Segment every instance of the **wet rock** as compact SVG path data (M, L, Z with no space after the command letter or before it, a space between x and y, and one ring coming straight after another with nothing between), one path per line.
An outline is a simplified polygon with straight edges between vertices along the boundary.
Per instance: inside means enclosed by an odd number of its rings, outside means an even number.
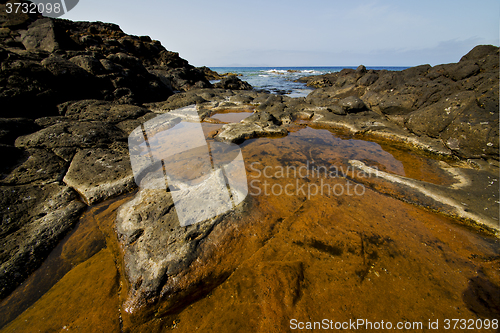
M275 136L283 136L287 135L288 131L283 127L272 124L272 121L265 120L264 117L260 125L255 123L249 122L243 122L231 124L227 124L223 126L216 137L216 139L224 142L239 143L251 138Z
M171 195L165 190L141 189L137 195L132 200L120 207L116 220L116 230L124 253L125 269L130 286L127 299L124 305L126 311L130 314L139 312L163 299L167 307L177 306L176 301L183 303L182 296L196 294L199 287L189 276L188 268L203 250L204 244L205 238L221 220L221 218L213 218L203 222L184 226L180 225Z
M84 199L88 205L90 205L108 198L130 191L136 186L134 180L131 168L127 145L124 143L113 145L110 149L99 148L85 149L78 151L72 160L67 173L64 177L63 182L77 191Z
M3 240L3 245L0 251L0 297L5 297L35 269L37 268L58 242L77 221L85 205L77 199L76 193L67 187L56 184L49 185L9 186L0 186L0 204L1 216L0 235Z

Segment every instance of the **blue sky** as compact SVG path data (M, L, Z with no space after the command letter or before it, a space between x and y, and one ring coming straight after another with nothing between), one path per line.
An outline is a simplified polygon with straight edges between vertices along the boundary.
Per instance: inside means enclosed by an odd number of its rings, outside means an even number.
M401 0L396 1L358 0L349 1L325 0L255 0L251 1L231 0L177 0L173 1L149 0L138 1L122 0L80 0L79 4L62 18L77 20L110 22L118 24L125 33L136 35L148 35L161 42L169 50L178 52L194 66L355 66L362 64L369 66L411 66L428 63L432 65L455 62L476 45L481 44L499 45L500 17L500 0L411 1Z

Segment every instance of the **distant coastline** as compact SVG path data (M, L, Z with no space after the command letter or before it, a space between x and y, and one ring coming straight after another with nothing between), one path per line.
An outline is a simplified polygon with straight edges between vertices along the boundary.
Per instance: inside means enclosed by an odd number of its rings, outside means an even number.
M210 68L220 74L229 73L233 73L239 75L241 80L245 81L252 85L255 89L277 94L286 95L293 97L306 97L312 90L303 83L294 81L302 77L314 75L320 75L338 72L345 68L349 68L356 69L356 66L305 66L301 67L295 66L293 67L212 67ZM401 71L410 67L392 66L373 66L366 69L396 71Z

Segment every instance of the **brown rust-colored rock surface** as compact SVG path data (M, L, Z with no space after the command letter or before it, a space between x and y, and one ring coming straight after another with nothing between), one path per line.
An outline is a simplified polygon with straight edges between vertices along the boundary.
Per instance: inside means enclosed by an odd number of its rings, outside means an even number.
M471 281L482 281L493 286L486 302L495 307L494 296L498 291L498 274L492 274L490 258L496 258L499 250L497 239L478 234L458 224L451 218L431 212L428 207L453 215L453 211L434 205L417 191L394 188L367 172L360 172L348 164L351 159L362 161L395 177L410 175L419 179L418 183L430 191L437 186L446 195L452 195L452 188L469 190L463 179L448 169L454 169L443 161L430 162L420 156L400 154L396 160L385 146L348 137L335 137L329 131L304 128L284 138L254 140L244 146L250 194L241 207L219 219L188 227L179 227L168 191L141 190L132 201L122 207L118 214L118 232L125 255L125 269L129 287L123 307L130 317L127 325L145 330L172 327L188 331L197 327L210 330L286 331L291 318L327 318L347 320L353 317L377 318L394 321L403 316L414 321L441 320L451 315L491 317L491 313L472 304L482 300L466 297ZM414 167L427 166L426 173L418 174ZM302 171L298 174L282 170L288 166ZM336 172L326 174L323 167ZM399 311L388 311L394 305ZM411 201L414 206L397 199Z

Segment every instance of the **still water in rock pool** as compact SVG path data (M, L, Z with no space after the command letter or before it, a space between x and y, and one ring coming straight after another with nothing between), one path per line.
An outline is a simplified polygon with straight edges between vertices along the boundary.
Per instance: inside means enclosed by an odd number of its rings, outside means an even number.
M41 268L1 303L2 332L60 331L64 330L158 332L174 329L181 332L202 331L224 332L245 331L276 332L289 331L291 318L300 321L320 321L326 318L341 322L362 318L373 321L422 322L425 329L430 321L454 318L475 319L498 318L500 309L500 274L498 270L500 251L498 239L463 225L452 218L393 198L388 185L359 181L372 176L355 171L349 161L356 160L384 172L445 186L456 184L454 176L442 167L445 162L436 160L380 142L367 141L341 134L297 124L294 130L284 138L263 138L248 140L241 144L249 187L249 194L240 208L226 215L202 242L213 242L215 251L200 254L190 267L194 280L204 281L197 288L201 291L170 310L162 311L161 299L157 305L156 316L129 318L122 305L126 301L128 284L124 275L122 251L117 241L114 226L117 208L134 197L134 193L96 205L88 209L77 226L53 252ZM205 135L217 129L222 125L203 123Z

